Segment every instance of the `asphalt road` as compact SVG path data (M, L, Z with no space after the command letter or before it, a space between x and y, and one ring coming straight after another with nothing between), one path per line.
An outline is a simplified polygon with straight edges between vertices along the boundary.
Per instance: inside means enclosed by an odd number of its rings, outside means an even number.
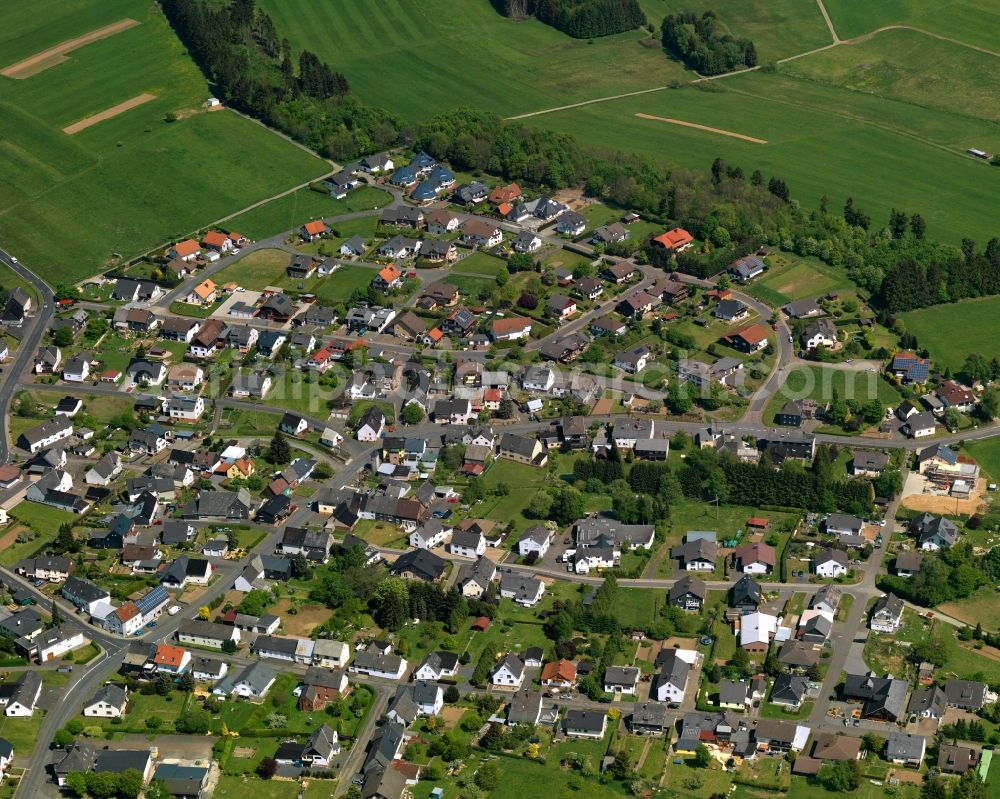
M26 369L33 365L33 359L43 335L49 327L49 322L54 312L54 298L51 290L44 281L13 258L9 253L0 249L0 263L34 286L40 298L41 307L31 309L17 352L9 364L5 365L3 378L0 382L0 458L0 464L8 462L11 456L8 443L8 423L10 406L21 376Z

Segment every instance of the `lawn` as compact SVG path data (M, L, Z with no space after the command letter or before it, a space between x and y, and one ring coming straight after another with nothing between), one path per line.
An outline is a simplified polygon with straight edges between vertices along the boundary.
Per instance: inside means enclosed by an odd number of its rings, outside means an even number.
M808 399L820 402L829 402L836 391L842 400L854 399L862 404L877 397L886 407L893 407L902 400L900 394L877 373L806 365L798 365L789 373L785 382L768 403L764 412L765 425L772 423L775 415L788 400Z
M128 17L141 24L75 50L67 60L22 80L4 79L3 99L0 103L0 138L4 143L4 158L0 160L0 214L4 218L5 247L53 282L76 280L182 236L214 220L330 170L329 165L256 124L226 110L205 114L202 107L211 90L156 6L137 0L81 0L67 5L59 0L41 0L6 8L0 46L3 67L63 41ZM65 126L142 93L154 94L153 100L70 136L62 131ZM165 122L167 113L177 114L179 121Z
M456 262L452 267L453 271L494 277L502 270L506 270L506 263L501 259L483 252L476 251Z
M983 348L983 341L996 341L1000 336L1000 297L967 300L954 304L938 305L901 314L907 331L916 336L920 346L928 348L936 369L950 368L953 372L961 368L969 354L975 353L992 354Z
M0 736L8 741L13 745L15 753L25 756L29 756L36 744L45 713L37 709L30 718L10 717L4 716L0 718Z
M214 796L221 797L239 797L243 799L250 794L257 799L296 799L299 795L299 785L298 781L278 780L263 780L255 776L243 777L237 776L221 775L214 792ZM316 781L316 785L323 787L328 793L307 793L306 796L332 796L332 787L334 783Z
M636 31L589 40L577 40L531 18L520 21L501 17L488 0L466 0L457 14L450 0L423 0L419 3L372 3L367 0L349 0L319 5L311 0L262 0L259 5L271 15L281 35L289 38L295 50L308 49L333 65L343 65L355 94L415 122L460 106L481 109L508 116L653 86L661 86L684 73L681 67L665 58L657 42L643 43L649 32ZM651 22L658 26L663 14L650 8ZM471 63L468 58L469 42L475 42L476 57Z
M303 189L272 201L226 221L225 226L253 239L260 239L298 228L306 222L321 217L329 217L385 206L391 201L391 195L379 189L365 186L357 189L342 200L335 200L328 195L308 189Z
M39 533L55 533L62 524L73 521L77 518L75 514L52 507L24 500L11 511L11 516L22 523L31 527Z
M838 292L855 288L845 273L814 258L802 258L783 252L767 257L768 270L764 276L754 281L748 289L750 294L775 307L779 307L793 300L804 298L817 298L831 292Z

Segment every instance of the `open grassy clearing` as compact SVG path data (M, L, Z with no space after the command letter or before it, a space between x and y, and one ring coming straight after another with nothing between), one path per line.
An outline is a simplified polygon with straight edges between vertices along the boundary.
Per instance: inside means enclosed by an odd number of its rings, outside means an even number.
M953 371L960 369L969 354L978 353L991 357L994 352L983 342L996 342L1000 337L1000 298L983 298L963 301L956 304L939 305L902 314L906 329L917 337L920 346L929 349L935 367L940 369L949 368Z
M995 437L985 440L965 443L964 450L979 463L982 469L993 482L1000 480L1000 438Z
M854 289L853 284L842 270L823 263L815 258L801 258L789 253L782 252L769 256L766 260L769 269L764 276L754 281L748 288L749 293L775 306L780 306L793 300L805 298L818 298L828 293Z
M641 4L657 30L665 14L687 11L702 13L707 10L713 11L735 36L750 38L754 43L761 63L807 51L830 43L830 36L817 4L797 0L771 0L765 3L742 0L643 0Z
M994 120L1000 116L1000 91L990 78L1000 64L997 57L909 30L889 30L862 42L832 49L782 65L783 72L810 80L924 106L930 106L960 114Z
M843 400L855 399L862 404L877 397L886 407L894 407L901 399L899 393L876 373L863 371L853 371L806 365L798 365L790 372L785 381L769 402L764 413L765 424L772 424L775 415L786 402L795 399L807 399L819 402L830 402L835 390Z
M995 132L990 122L795 78L788 75L756 72L704 85L632 97L534 117L530 124L575 134L588 144L612 149L625 147L652 158L693 169L706 170L716 156L741 166L747 174L757 169L786 179L794 197L808 207L816 207L824 194L834 209L851 195L880 226L894 206L920 212L927 219L929 237L956 243L965 235L983 240L996 227L989 211L995 201L995 182L988 166L964 155L971 142L994 142ZM740 132L769 141L763 146L688 128L636 118L636 113L675 118L730 130L737 120Z
M826 0L825 4L840 38L855 37L887 25L907 24L989 49L1000 50L1000 8L991 0L953 0L943 3L932 0L880 0L876 2L857 2L853 0Z
M501 259L483 252L476 251L459 260L453 265L452 269L459 272L495 277L502 270L506 270L506 263Z
M272 16L279 31L290 39L295 50L309 49L338 68L342 68L359 96L411 119L422 119L459 106L487 109L506 116L662 85L684 73L681 67L664 58L658 40L650 47L639 43L649 32L637 31L591 40L576 40L532 19L517 21L501 17L487 0L465 0L459 12L449 0L426 0L420 3L372 3L365 0L344 0L335 4L317 4L311 0L264 0L259 4ZM650 16L660 23L651 9Z
M122 258L131 257L304 180L327 173L329 166L255 124L227 111L196 114L211 91L160 13L140 0L116 0L112 2L43 0L6 9L0 50L15 61L128 16L141 24L74 50L65 61L22 80L4 79L3 99L0 103L0 217L7 247L23 261L54 280L78 279ZM61 128L144 93L156 95L153 100L68 137ZM184 111L181 121L166 123L165 114ZM12 29L18 31L17 45L12 48L6 38ZM49 14L56 19L59 38L54 38Z
M370 187L360 187L342 200L336 200L310 189L302 189L280 198L226 221L225 226L253 239L259 239L298 228L306 222L317 218L335 216L352 212L367 210L387 205L392 196L381 190Z
M214 279L220 284L231 281L237 282L246 289L259 291L267 286L274 286L298 290L300 285L304 291L316 293L319 302L331 303L346 302L357 289L367 289L375 273L373 269L357 266L341 266L331 276L314 276L304 281L290 279L285 271L292 257L287 251L275 249L255 250L217 274Z

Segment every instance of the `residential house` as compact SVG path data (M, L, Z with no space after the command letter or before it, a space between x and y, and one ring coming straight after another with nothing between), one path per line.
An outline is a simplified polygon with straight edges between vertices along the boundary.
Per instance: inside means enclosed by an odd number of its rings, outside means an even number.
M764 273L766 266L762 260L757 255L750 255L732 262L727 269L727 273L736 281L744 284Z
M673 254L685 251L693 245L693 237L685 230L681 228L674 228L659 235L652 239L652 244L662 248Z
M718 544L714 541L700 539L687 541L681 545L671 548L671 558L676 558L679 562L679 567L686 571L714 571L718 554Z
M842 550L824 549L817 553L813 563L815 572L819 577L828 578L835 578L843 576L848 573L848 569L849 560L846 554Z
M881 596L872 607L869 625L873 632L895 633L902 623L902 617L904 606L903 600L893 594L889 593Z
M497 687L519 689L524 679L525 673L525 667L523 661L514 654L508 653L494 666L490 676L491 684Z
M687 612L699 612L704 604L707 594L707 586L705 582L689 574L685 574L672 585L668 592L668 600L670 604Z

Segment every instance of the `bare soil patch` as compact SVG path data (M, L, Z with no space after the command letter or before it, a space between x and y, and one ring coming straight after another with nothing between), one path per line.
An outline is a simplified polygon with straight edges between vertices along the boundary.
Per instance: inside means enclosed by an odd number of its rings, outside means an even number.
M455 728L465 712L463 708L448 706L442 709L441 716L444 722L444 726L446 730L451 730Z
M7 67L0 71L0 75L16 79L25 79L67 60L67 54L74 50L101 39L106 38L140 24L137 20L127 18L66 41Z
M282 599L272 611L281 617L285 634L302 637L309 637L314 629L326 622L330 618L331 612L324 606L311 604L299 605L296 615L288 613L291 606L290 600Z
M18 536L28 528L22 525L15 524L11 529L0 538L0 551L4 551L14 545Z
M672 118L668 118L640 113L635 113L636 117L648 120L668 123L734 138L744 141L760 144L768 144L766 140L735 132L680 120Z
M101 122L119 115L131 109L155 99L156 95L149 93L144 93L90 116L84 118L64 128L62 132L72 135Z
M902 501L903 506L910 509L938 514L975 514L985 507L979 495L975 493L970 499L957 499L952 497L937 495L927 495L921 494L907 497Z
M598 416L610 414L610 413L614 406L614 401L609 398L603 398L598 400L591 412L594 415Z

